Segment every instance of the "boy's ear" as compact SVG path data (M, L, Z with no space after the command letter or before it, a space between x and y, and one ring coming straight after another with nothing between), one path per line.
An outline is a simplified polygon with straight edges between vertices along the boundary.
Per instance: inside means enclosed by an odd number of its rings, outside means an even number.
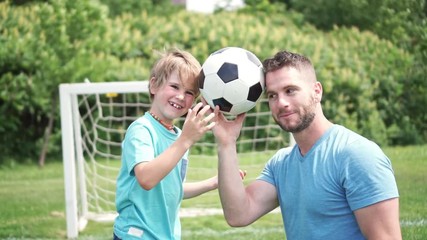
M154 77L152 77L149 82L149 91L151 95L154 95L157 91L157 89L158 88L154 87L155 86L155 82L156 78Z

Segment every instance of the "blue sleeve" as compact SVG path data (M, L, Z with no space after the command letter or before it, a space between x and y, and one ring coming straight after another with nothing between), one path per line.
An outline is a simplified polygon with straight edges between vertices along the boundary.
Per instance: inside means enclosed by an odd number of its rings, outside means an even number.
M127 167L129 174L134 175L133 170L136 164L143 162L152 160L154 157L154 150L152 138L149 130L141 125L134 125L129 128L126 133L125 139L123 143L123 160Z
M274 167L272 167L274 161L274 157L268 161L265 165L260 175L257 179L258 180L260 180L265 181L275 186L274 177L273 171Z
M275 177L275 175L277 175L278 170L279 172L285 170L282 168L286 167L280 162L286 161L286 159L290 153L293 147L288 147L286 148L281 149L276 153L274 154L266 164L260 175L257 179L258 180L262 180L267 182L275 186L276 186Z
M342 156L344 167L343 165L342 181L349 205L352 211L389 199L399 197L398 191L391 163L389 159L377 145L369 140L368 143L362 141L358 141L349 145L348 145Z

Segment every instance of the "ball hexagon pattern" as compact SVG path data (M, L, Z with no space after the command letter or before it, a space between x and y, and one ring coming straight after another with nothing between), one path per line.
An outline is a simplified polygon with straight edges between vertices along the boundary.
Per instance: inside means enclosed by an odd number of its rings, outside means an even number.
M199 77L199 86L202 96L212 108L218 105L221 111L228 114L235 115L251 110L260 98L264 90L265 86L264 73L261 61L251 52L245 49L237 47L227 47L214 52L206 59L202 66L202 70Z

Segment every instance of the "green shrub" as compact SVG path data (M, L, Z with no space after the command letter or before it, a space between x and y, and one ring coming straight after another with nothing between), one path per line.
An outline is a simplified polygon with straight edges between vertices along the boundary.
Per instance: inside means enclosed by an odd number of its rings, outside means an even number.
M284 2L292 9L301 12L305 20L324 30L332 30L334 26L356 27L365 31L370 30L383 39L389 40L398 47L410 53L414 58L412 66L408 66L408 71L402 72L403 76L399 84L405 84L396 90L404 92L399 97L391 101L397 94L388 95L394 90L394 86L380 86L381 92L376 99L380 101L378 108L383 109L385 105L393 104L395 106L387 106L384 111L387 116L385 120L387 126L399 125L402 133L394 136L402 136L389 139L389 144L418 144L427 141L427 127L425 123L427 118L427 110L418 107L427 105L427 98L425 93L427 88L427 71L425 67L427 63L427 2L423 0L409 0L405 1L393 0L351 0L347 1L331 0L319 0L315 2L308 0L295 0L275 1L270 2ZM405 116L411 116L407 121L400 120ZM379 95L389 99L383 100L379 99ZM418 129L415 132L409 129ZM387 85L391 81L385 81Z
M148 78L150 69L156 57L155 51L176 46L192 52L201 63L212 52L226 46L238 46L254 52L261 60L283 49L301 53L312 59L325 92L323 100L325 113L333 122L345 125L383 145L412 143L416 137L407 137L415 132L415 126L411 120L403 122L398 119L414 117L405 110L408 70L413 63L413 58L406 52L368 32L362 32L355 28L334 28L329 34L318 30L312 25L305 24L300 14L292 12L260 12L256 15L249 14L250 11L232 12L223 11L212 15L192 13L175 9L158 9L154 12L173 12L173 14L154 14L142 8L136 12L121 12L111 16L108 5L93 1L72 1L59 0L55 1L16 6L5 2L0 3L0 130L2 136L0 144L4 150L0 162L5 158L21 161L28 159L34 161L40 150L49 120L53 117L54 125L50 146L50 154L58 158L60 151L60 134L58 98L58 84L66 82L81 82L87 78L94 82L105 81L128 81ZM425 89L415 90L422 94Z
M36 160L40 150L38 146L45 133L48 121L51 116L57 120L52 133L59 132L58 85L63 82L80 82L87 78L97 81L104 81L122 79L141 75L138 66L138 62L125 60L122 62L119 57L123 51L111 52L113 44L106 45L104 39L111 37L115 39L119 38L120 33L111 29L111 22L107 17L103 8L99 5L94 5L87 1L54 1L50 3L43 3L16 7L10 5L6 2L0 3L1 24L0 53L0 82L1 86L0 98L1 120L0 134L2 135L1 144L4 148L4 154L0 159L0 164L3 158L8 156L17 161ZM123 71L122 67L127 67L127 72Z

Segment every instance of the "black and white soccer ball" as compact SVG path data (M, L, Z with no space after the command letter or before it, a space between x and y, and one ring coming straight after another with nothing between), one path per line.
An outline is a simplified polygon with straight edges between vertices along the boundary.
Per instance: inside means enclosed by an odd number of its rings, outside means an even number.
M202 71L199 78L199 86L201 94L208 104L213 108L218 105L222 112L232 115L237 115L241 113L247 112L252 109L260 98L265 88L265 84L263 67L261 61L251 52L245 49L237 47L226 47L212 53L205 61L202 66Z

